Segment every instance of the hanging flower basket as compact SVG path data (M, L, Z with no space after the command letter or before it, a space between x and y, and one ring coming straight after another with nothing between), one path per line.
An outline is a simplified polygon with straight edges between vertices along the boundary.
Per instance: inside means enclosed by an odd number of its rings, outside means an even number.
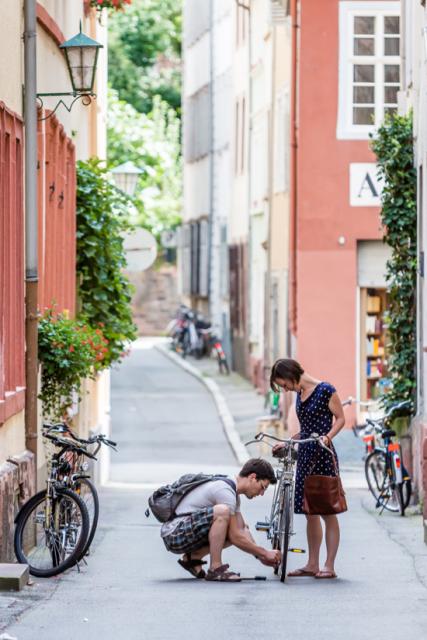
M105 8L107 9L122 10L124 9L126 5L130 5L133 0L90 0L90 6L95 8L100 11Z

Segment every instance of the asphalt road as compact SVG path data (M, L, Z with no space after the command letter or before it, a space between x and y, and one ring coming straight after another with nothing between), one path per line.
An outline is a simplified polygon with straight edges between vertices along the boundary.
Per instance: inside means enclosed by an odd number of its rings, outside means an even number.
M235 584L206 583L192 578L178 566L174 555L167 553L160 539L158 522L144 516L147 498L156 482L174 478L186 469L233 470L234 461L207 389L158 352L150 349L137 349L113 377L113 435L120 443L120 453L113 461L110 485L101 490L101 520L94 552L80 574L74 569L55 582L54 587L6 631L19 640L87 640L95 638L106 640L230 640L258 640L262 638L302 640L358 640L362 638L390 640L408 636L412 640L425 640L427 627L427 591L410 555L396 535L390 536L380 522L362 507L363 492L354 488L348 491L349 512L341 516L342 543L337 564L338 581L318 581L310 578L290 580L284 585L253 558L235 549L226 551L225 558L234 569L247 576L262 574L268 576L267 582L246 582ZM250 502L243 497L242 510L252 524L267 512L271 493ZM304 546L304 517L297 516L294 546ZM290 561L291 568L301 565L302 556L293 556ZM256 534L261 543L264 534Z

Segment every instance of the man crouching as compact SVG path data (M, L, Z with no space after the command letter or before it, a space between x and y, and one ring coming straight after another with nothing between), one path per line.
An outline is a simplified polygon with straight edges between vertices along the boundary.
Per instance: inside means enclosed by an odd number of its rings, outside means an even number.
M240 574L229 570L229 564L222 564L222 552L224 548L232 545L254 556L264 564L270 566L276 566L280 563L281 555L279 551L268 550L256 544L240 512L240 494L250 499L264 494L270 484L276 484L275 472L268 462L258 457L247 461L234 480L226 477L215 478L189 491L180 502L176 510L176 517L162 525L161 534L166 548L173 553L184 554L178 563L195 577L213 581L241 581ZM202 559L210 553L210 567L206 573L201 566L207 563Z

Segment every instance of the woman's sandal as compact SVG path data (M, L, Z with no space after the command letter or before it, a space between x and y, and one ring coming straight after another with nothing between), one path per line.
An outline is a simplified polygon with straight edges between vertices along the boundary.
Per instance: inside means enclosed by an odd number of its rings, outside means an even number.
M206 572L202 569L197 570L196 568L207 563L200 559L191 559L191 554L185 554L185 559L181 559L177 561L180 566L187 571L197 579L202 579L206 577Z
M225 564L213 570L209 569L206 574L205 580L210 581L233 582L240 582L241 580L240 574L228 570L230 565Z
M302 568L294 570L288 573L288 577L315 577L316 573L312 571L306 570Z
M321 570L313 576L317 579L333 579L337 578L337 574L334 572L326 570Z

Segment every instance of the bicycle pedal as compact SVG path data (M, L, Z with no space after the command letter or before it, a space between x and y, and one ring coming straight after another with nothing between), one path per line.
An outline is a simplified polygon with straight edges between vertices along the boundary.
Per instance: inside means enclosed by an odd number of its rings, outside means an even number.
M288 550L289 552L298 553L306 553L306 551L305 549L295 548L289 548Z
M270 524L267 522L257 522L255 526L255 529L258 531L269 531L270 527Z

